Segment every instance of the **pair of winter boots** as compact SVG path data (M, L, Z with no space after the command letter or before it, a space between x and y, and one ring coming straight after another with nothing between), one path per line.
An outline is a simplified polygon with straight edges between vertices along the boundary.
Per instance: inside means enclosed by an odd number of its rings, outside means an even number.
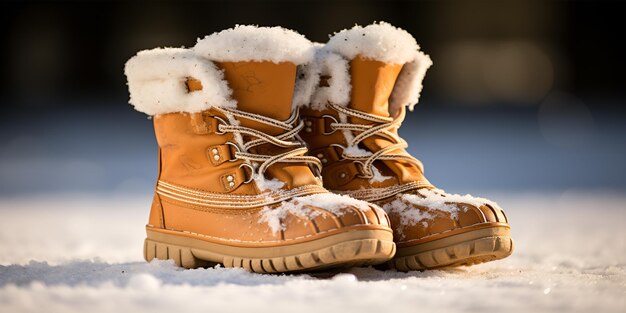
M144 259L173 259L178 266L193 268L219 264L265 273L317 270L338 267L381 265L405 271L473 264L503 258L511 254L513 249L507 217L498 205L485 199L448 194L430 184L424 176L422 163L405 151L407 144L397 132L405 116L406 106L410 109L417 103L425 73L431 63L410 34L385 22L338 32L325 44L314 44L298 33L279 27L239 26L207 36L191 48L167 48L142 51L128 61L125 68L132 105L139 111L152 116L158 145L159 172L144 245Z

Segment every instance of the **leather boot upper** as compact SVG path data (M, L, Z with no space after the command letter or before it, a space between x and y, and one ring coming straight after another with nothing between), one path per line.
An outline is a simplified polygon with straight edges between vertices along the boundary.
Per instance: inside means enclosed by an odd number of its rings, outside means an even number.
M138 110L153 116L156 136L159 148L159 175L148 227L183 233L209 241L246 246L271 246L310 240L353 229L389 229L388 217L376 205L327 192L313 170L321 166L321 161L306 154L306 149L296 135L304 127L292 105L297 65L306 62L312 54L308 41L294 32L279 28L262 28L240 26L206 37L191 49L157 49L140 53L128 62L126 68L132 104Z
M319 157L323 164L324 186L333 191L378 204L387 212L391 220L395 237L400 247L435 239L442 235L463 231L469 227L478 227L492 223L508 223L502 209L495 203L485 199L448 194L432 185L425 177L422 163L406 152L407 143L399 137L397 131L404 119L406 107L412 108L417 101L426 69L432 64L429 58L420 51L414 39L404 31L383 23L338 32L324 47L319 48L315 62L302 70L318 73L319 79L306 75L301 76L316 84L307 104L302 105L301 114L307 126L300 134L307 143L312 156Z

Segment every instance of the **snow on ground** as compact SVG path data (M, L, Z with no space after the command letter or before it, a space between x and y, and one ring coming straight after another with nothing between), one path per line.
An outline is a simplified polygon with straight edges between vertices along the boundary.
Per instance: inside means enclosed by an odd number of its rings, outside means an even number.
M3 312L173 312L231 312L238 311L261 312L296 310L300 312L378 311L409 312L481 312L488 311L523 312L626 312L626 194L586 191L557 194L492 195L507 211L512 224L516 250L513 256L505 260L471 267L448 270L404 273L363 268L336 273L325 273L310 275L264 275L248 273L240 269L213 268L183 271L167 261L144 263L141 253L150 197L70 195L45 195L0 198L0 306Z

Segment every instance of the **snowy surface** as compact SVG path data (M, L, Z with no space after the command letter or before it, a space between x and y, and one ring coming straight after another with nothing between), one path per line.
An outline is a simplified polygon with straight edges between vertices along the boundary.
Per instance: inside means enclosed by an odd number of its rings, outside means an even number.
M43 195L0 198L0 306L3 312L235 312L272 312L290 310L301 312L464 312L500 311L505 312L626 312L626 194L585 191L559 194L485 194L503 206L512 222L516 251L509 259L466 268L448 270L404 273L363 268L336 273L323 273L312 275L267 275L251 274L239 269L214 268L182 271L168 262L143 263L141 254L150 197L75 195Z

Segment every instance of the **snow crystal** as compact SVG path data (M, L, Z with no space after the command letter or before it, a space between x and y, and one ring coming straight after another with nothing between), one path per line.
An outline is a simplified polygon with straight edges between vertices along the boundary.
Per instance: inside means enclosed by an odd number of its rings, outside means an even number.
M436 211L449 213L451 218L457 219L459 210L458 203L464 203L479 207L485 204L489 204L494 208L500 208L496 203L487 199L474 197L470 195L447 194L442 189L429 189L424 188L416 190L419 195L411 194L404 194L398 195L396 199L386 204L382 208L388 213L397 214L400 218L399 232L402 236L402 229L406 226L422 223L425 228L428 224L428 221L436 217L435 213ZM426 208L427 212L412 206L415 205Z
M434 189L432 190L424 188L416 190L420 195L410 194L405 194L399 195L397 200L394 200L393 205L389 204L388 209L402 213L403 216L411 213L399 209L402 205L407 206L406 204L412 204L424 207L431 211L438 211L450 213L452 218L457 218L459 209L458 204L464 203L478 207L487 204L496 209L500 208L498 204L487 199L475 197L468 194L464 195L453 194L449 194L440 189ZM424 216L424 218L415 220L411 217L407 217L407 221L417 222L432 217ZM421 218L421 215L416 216Z
M371 209L370 204L364 201L357 200L345 195L340 195L332 193L322 193L312 195L294 198L288 201L284 201L277 207L265 207L261 212L261 217L260 221L268 224L272 231L276 233L282 230L286 230L287 225L281 222L289 214L291 214L308 219L313 219L321 214L319 211L308 208L308 206L321 208L338 216L344 215L346 206L352 206L357 208L362 211L367 211Z
M348 155L357 156L368 156L372 155L372 152L369 151L361 148L357 146L348 146L344 148L344 153Z
M402 238L399 239L404 239L403 231L406 226L413 225L419 223L428 223L425 221L434 218L434 217L431 213L417 209L408 204L404 200L404 194L402 197L398 197L392 201L387 203L382 206L382 209L389 214L393 214L400 217L400 225L396 225L398 232Z
M283 202L277 207L264 207L261 213L260 223L261 222L267 223L274 234L286 230L287 225L282 222L287 216L289 214L308 219L313 219L321 213L308 208L296 201L297 198L292 200Z
M277 179L276 178L270 179L265 178L264 176L257 173L253 174L253 178L258 188L262 191L276 191L281 189L285 184L284 182Z
M452 218L456 218L458 214L459 209L457 205L450 200L440 194L434 192L428 189L423 188L416 191L423 197L412 194L404 194L400 197L407 202L413 204L426 207L431 210L433 210L450 213Z
M372 178L370 178L369 182L382 182L388 179L390 179L393 177L389 176L385 176L380 172L376 166L372 166L372 170L373 174Z
M441 189L435 189L431 190L425 189L421 189L417 191L425 197L434 198L445 198L449 202L462 203L466 203L474 206L479 207L486 204L491 206L495 209L500 209L500 206L495 202L488 199L479 197L475 197L469 194L463 195L447 193Z
M198 40L197 44L192 48L194 52L213 61L223 62L250 61L270 61L275 63L290 62L297 64L302 64L310 62L313 58L314 53L312 43L302 35L292 30L280 27L261 27L249 25L238 25L233 28L214 33Z

